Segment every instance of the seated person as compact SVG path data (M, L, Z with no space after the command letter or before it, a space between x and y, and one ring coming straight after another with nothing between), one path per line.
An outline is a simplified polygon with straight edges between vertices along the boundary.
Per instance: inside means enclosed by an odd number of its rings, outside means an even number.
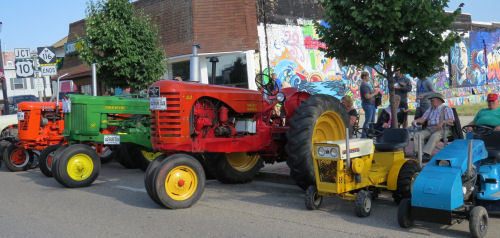
M443 138L444 131L444 127L448 126L453 125L455 119L453 113L452 109L448 106L444 104L444 100L443 96L439 93L432 93L429 97L431 104L431 108L427 109L423 116L417 119L412 122L413 125L420 124L427 122L427 127L423 130L417 133L421 138L423 142L428 138L429 138L423 149L423 161L425 162L430 160L430 156L437 143ZM446 132L447 132L447 136L451 135L451 130L447 129Z
M387 128L391 127L392 120L391 109L390 105L388 106L382 110L377 119L377 121L374 128L377 130L382 131ZM408 109L399 108L400 103L402 98L398 95L394 95L394 102L396 107L398 122L398 126L404 122L404 117L403 112L408 112Z
M355 126L357 118L357 114L358 116L356 109L353 108L353 101L351 97L347 95L343 97L342 97L341 101L344 106L346 107L346 111L348 112L350 123L351 126Z
M487 99L488 104L488 108L482 109L478 112L472 122L469 123L469 125L474 125L489 126L494 128L494 130L500 130L500 110L498 98L498 94L488 94ZM470 131L473 128L469 128Z

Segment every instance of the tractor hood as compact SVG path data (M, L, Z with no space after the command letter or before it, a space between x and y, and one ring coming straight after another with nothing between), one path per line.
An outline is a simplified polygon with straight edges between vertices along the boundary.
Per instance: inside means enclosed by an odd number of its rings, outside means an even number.
M185 82L170 80L162 80L153 84L150 89L150 97L179 96L181 101L189 102L189 101L193 102L202 97L207 97L216 98L224 102L228 105L235 111L239 113L253 113L262 111L264 99L260 92L253 90L224 86L203 84L194 82ZM151 95L151 88L159 88L159 95Z

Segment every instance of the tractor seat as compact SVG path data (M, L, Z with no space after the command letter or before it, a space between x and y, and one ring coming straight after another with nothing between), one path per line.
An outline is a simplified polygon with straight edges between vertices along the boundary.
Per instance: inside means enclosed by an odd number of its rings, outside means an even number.
M484 143L487 151L488 151L488 157L491 158L499 159L500 161L500 143L497 142L500 141L500 131L494 131L490 134L485 136L475 136L474 138L483 140Z
M394 128L389 128L384 130L382 135L376 139L374 143L375 149L378 151L394 151L400 149L401 149L407 146L409 142L409 133L406 129L398 128L392 129Z

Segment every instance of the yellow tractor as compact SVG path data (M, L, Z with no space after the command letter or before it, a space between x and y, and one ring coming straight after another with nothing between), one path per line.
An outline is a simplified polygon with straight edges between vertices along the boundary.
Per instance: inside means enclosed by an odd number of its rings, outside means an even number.
M372 204L372 199L377 197L380 192L384 190L392 191L394 200L397 204L403 198L409 198L411 194L411 184L420 169L419 163L414 159L405 159L403 148L408 144L409 138L407 129L386 129L383 134L376 139L353 139L319 142L313 143L313 162L316 184L309 186L306 190L305 203L307 208L311 210L318 209L321 204L323 196L339 196L344 199L354 200L356 216L365 217L370 215Z

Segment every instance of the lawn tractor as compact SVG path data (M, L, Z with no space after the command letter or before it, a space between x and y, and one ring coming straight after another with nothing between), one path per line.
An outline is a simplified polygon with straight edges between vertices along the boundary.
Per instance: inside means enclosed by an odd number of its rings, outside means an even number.
M64 122L61 108L62 104L57 108L55 102L22 102L17 105L18 109L17 115L18 123L18 139L5 149L3 159L7 167L12 171L20 171L28 169L33 161L35 151L43 151L40 155L40 168L44 174L50 173L46 165L48 162L50 164L50 157L47 152L46 148L53 148L57 145L63 142L64 137L61 135L64 128ZM49 160L47 161L48 156Z
M69 95L69 99L63 100L64 128L63 135L68 145L55 150L51 170L56 180L66 187L81 187L90 185L99 175L101 163L99 155L108 147L118 146L129 149L122 156L138 161L148 161L157 156L151 148L149 108L147 99L112 96ZM147 168L147 162L142 166Z
M381 136L375 142L371 139L353 139L319 142L313 145L314 168L316 181L316 185L311 185L306 189L305 204L308 209L313 210L318 209L322 202L323 196L338 196L344 199L355 200L355 214L360 217L370 216L372 204L372 199L377 197L381 191L388 190L393 192L393 197L397 203L403 198L410 196L410 189L411 183L420 169L418 162L411 159L405 159L403 149L408 143L409 138L408 133L405 129L386 129Z
M436 154L422 170L413 184L411 199L406 199L401 202L398 211L398 222L401 227L408 228L414 224L414 220L418 220L450 225L469 219L469 227L472 237L485 237L488 226L488 210L500 211L500 187L498 186L500 179L500 133L486 126L469 125L464 127L464 132L471 127L473 132L467 134L467 139L455 140Z

